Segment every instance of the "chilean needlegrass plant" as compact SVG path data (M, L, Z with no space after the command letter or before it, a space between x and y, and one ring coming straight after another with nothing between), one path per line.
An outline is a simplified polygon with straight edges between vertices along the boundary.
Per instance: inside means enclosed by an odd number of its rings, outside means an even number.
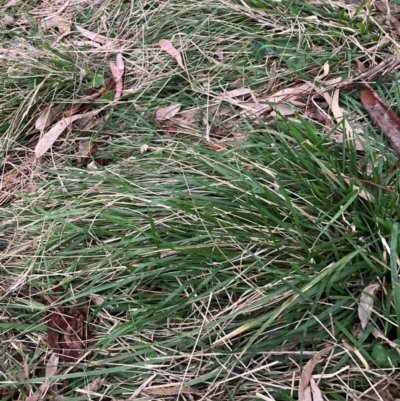
M393 169L396 160L363 115L357 87L340 92L341 105L358 118L350 123L361 126L357 134L365 143L364 151L332 141L331 134L345 129L342 125L328 127L297 114L293 117L251 118L232 107L229 116L210 117L208 112L213 96L234 88L251 87L260 97L294 84L294 79L311 81L329 66L331 77L347 77L355 72L352 59L371 60L369 50L384 34L369 16L370 6L360 7L353 14L331 4L311 5L302 1L265 2L195 1L93 3L71 9L73 22L91 31L120 40L125 62L124 95L105 121L87 131L76 129L60 139L35 173L36 192L18 192L1 208L0 269L1 388L12 386L8 400L19 394L22 400L46 380L42 371L49 357L44 296L52 295L58 285L63 291L56 301L61 305L90 301L89 325L92 336L87 362L82 360L77 371L66 369L50 378L57 383L69 380L60 391L67 400L88 400L83 387L103 375L104 383L90 398L123 399L292 400L298 397L299 379L305 365L321 348L334 347L312 371L326 399L378 399L378 386L400 380L395 361L386 365L376 356L377 344L390 351L389 341L398 340L400 306L397 272L398 170ZM1 119L3 173L25 165L31 166L34 121L49 105L77 103L99 75L110 76L107 59L120 49L103 50L76 44L81 39L76 30L59 42L56 30L43 29L38 21L43 3L8 9L10 15L26 14L31 28L17 26L2 33L2 42L19 51L4 57L7 70L0 70L4 91L0 107ZM190 129L182 129L174 136L152 116L158 108L177 102L184 108L198 108L199 114ZM359 296L372 283L380 283L370 324L362 334L357 336ZM76 162L77 142L92 141L99 145L96 157L108 162L92 171ZM161 39L171 40L184 56L186 71L178 70L175 61L156 44ZM225 133L230 144L217 153L204 143L207 130L214 142L213 130ZM398 86L385 83L373 86L390 105L398 99ZM391 46L382 42L374 56L384 58ZM168 385L180 386L182 395L168 395ZM230 131L245 134L240 142L229 136ZM107 99L96 100L95 108L107 105ZM372 330L379 330L387 339L377 339ZM148 391L153 386L160 386L164 394ZM275 65L275 77L268 74Z

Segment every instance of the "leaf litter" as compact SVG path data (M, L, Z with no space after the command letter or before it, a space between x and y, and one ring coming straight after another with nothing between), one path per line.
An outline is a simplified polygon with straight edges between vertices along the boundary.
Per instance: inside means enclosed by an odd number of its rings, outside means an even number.
M57 106L50 107L39 116L35 123L35 129L41 131L42 131L49 126L50 126L57 116L59 116L62 110L63 106L61 105L55 105Z
M179 112L181 108L181 104L172 104L172 105L158 109L155 114L156 119L160 121L172 119Z
M105 45L110 47L115 46L117 46L118 42L114 39L111 39L107 37L94 32L88 30L78 25L76 25L76 29L80 32L81 35L92 40L92 41L101 45Z
M35 158L38 159L44 155L53 145L64 131L69 127L70 127L73 122L86 117L93 117L95 113L91 112L86 113L74 115L70 117L64 117L59 121L45 134L41 137L38 143L35 148Z
M363 291L360 296L360 302L358 308L358 314L360 321L362 329L366 328L370 320L373 309L374 296L380 288L380 284L374 283L367 286Z
M317 391L315 387L316 383L313 384L314 390L312 390L310 380L311 382L313 371L316 365L321 362L323 358L326 354L335 348L331 346L323 349L316 353L307 363L304 367L300 378L299 387L298 391L299 401L312 401L311 396L311 392L316 393Z
M158 43L161 49L169 54L173 57L174 57L178 64L182 69L185 69L183 62L182 57L179 51L174 47L170 41L165 39L161 39Z
M374 123L381 128L384 135L391 147L397 155L400 155L400 118L379 96L369 85L365 84L365 88L361 93L361 102Z
M48 343L52 351L58 356L61 363L65 366L70 365L73 372L77 371L77 362L86 356L86 351L90 337L90 335L87 323L89 311L88 300L86 299L83 300L84 304L74 306L67 308L58 304L58 297L52 296L46 296L46 302L49 307L47 314L47 337ZM55 293L61 295L62 290L61 287L55 287ZM68 384L68 379L64 379L63 383L64 387Z

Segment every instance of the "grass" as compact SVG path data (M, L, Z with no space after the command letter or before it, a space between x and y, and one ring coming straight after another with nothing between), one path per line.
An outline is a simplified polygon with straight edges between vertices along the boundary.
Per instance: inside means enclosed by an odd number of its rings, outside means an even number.
M312 371L325 400L398 399L399 360L395 342L399 340L398 225L398 174L396 159L361 107L358 87L340 91L340 103L357 135L365 141L364 151L357 151L353 142L344 145L331 139L333 134L343 134L343 124L328 124L300 105L295 115L252 116L230 103L225 114L213 109L215 95L249 86L263 102L271 93L297 85L296 79L311 82L330 64L327 79L357 75L354 59L373 65L398 51L382 12L367 3L347 8L341 3L290 1L281 2L210 0L208 1L72 2L61 15L69 12L72 32L62 37L58 29L41 19L56 12L45 2L21 2L3 11L15 21L0 31L3 60L0 69L3 86L0 113L3 206L0 210L0 294L1 366L0 393L4 399L28 399L46 379L44 372L51 350L47 342L46 299L59 285L63 290L56 303L63 306L90 301L89 326L92 337L87 360L50 375L54 386L42 400L60 395L65 399L291 400L299 397L300 378L307 363L321 350L332 347ZM63 136L37 165L32 151L40 134L34 130L35 120L52 105L78 103L91 86L111 76L108 64L122 50L125 66L123 97L115 104L106 98L94 100L94 108L106 107L91 128L76 127ZM155 110L179 102L184 110L196 109L195 121L186 125L155 121ZM358 312L362 291L374 282L380 284L368 327L360 332ZM371 84L383 99L395 109L399 96L397 71L392 79ZM108 49L94 47L73 28L78 25L118 41ZM168 39L183 53L185 72L157 44L160 39ZM78 163L80 144L94 143L98 152ZM317 96L305 100L329 116L332 110ZM100 387L90 390L84 387L100 377L105 379ZM93 158L98 169L86 167ZM213 146L205 143L209 133Z

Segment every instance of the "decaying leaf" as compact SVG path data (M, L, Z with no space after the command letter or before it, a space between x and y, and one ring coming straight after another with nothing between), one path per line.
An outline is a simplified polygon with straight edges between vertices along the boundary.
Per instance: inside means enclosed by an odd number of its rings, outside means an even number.
M35 123L35 128L40 131L41 131L51 125L51 124L57 116L61 113L62 109L62 105L57 105L53 107L51 107L42 113L38 118Z
M381 285L376 283L369 285L365 288L360 296L360 303L358 307L358 314L361 324L362 328L365 329L369 322L372 313L374 296L379 289Z
M112 39L106 37L97 33L89 31L82 27L77 25L76 27L79 32L80 32L82 36L89 38L89 39L102 45L112 45L115 41Z
M159 45L161 49L169 54L176 59L177 62L179 66L184 70L184 66L180 52L172 45L170 41L165 39L161 39L159 42Z
M327 347L318 352L308 361L304 368L300 378L298 395L299 397L299 401L309 401L309 396L306 395L310 393L310 382L314 368L322 359L324 355L331 351L335 347Z
M400 119L394 111L387 105L383 101L375 91L367 85L365 85L365 89L361 92L361 102L374 123L378 125L382 130L391 147L396 153L398 155L400 155Z
M163 121L164 120L168 120L174 117L179 111L182 105L178 104L172 104L172 105L158 109L156 112L155 116L157 120Z
M78 306L67 309L60 305L49 308L47 314L48 328L47 333L49 345L54 352L60 356L60 361L64 363L73 363L82 357L87 345L88 336L87 319L89 310L87 306ZM51 306L57 301L52 297L47 297L47 303Z
M35 149L35 157L39 158L45 154L52 146L54 143L64 131L66 129L75 121L93 114L92 111L88 113L75 115L73 116L64 118L59 121L45 134L41 137Z

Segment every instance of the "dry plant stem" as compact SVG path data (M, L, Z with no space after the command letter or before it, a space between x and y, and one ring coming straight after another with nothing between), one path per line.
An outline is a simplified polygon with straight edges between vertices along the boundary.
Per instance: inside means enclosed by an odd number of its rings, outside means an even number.
M385 73L378 78L382 78L388 75L390 71L392 71L399 66L400 62L400 57L391 57L391 58L384 60L377 65L363 72L357 76L352 78L347 79L341 82L326 89L326 90L339 89L344 89L349 87L357 83L361 83L361 82L370 80L379 73L386 69Z

